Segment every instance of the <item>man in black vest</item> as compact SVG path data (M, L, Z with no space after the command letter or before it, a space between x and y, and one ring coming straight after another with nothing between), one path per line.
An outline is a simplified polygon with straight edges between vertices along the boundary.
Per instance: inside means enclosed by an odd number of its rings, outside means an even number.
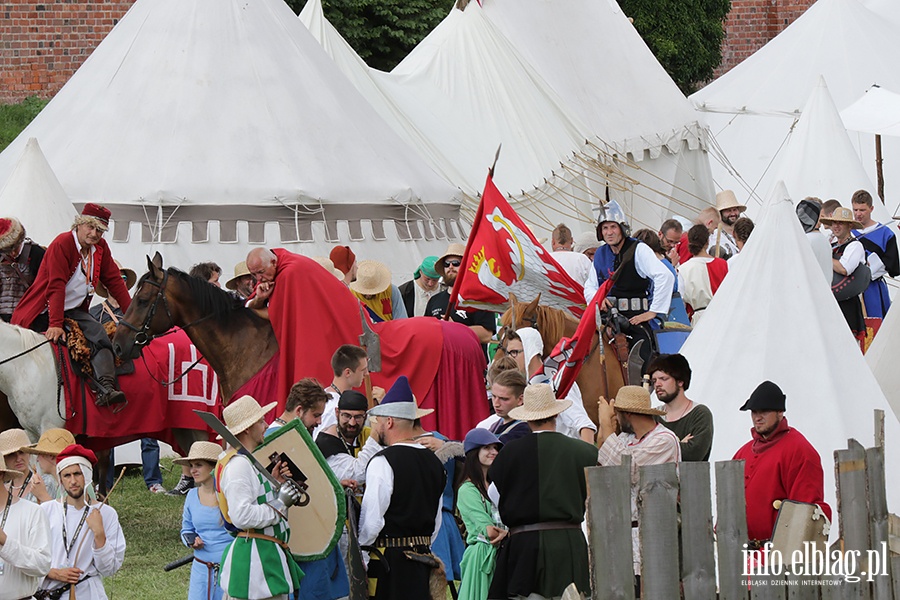
M363 497L360 521L359 542L363 548L373 550L368 570L370 579L377 579L375 600L390 600L425 599L430 597L429 581L436 562L430 548L441 525L441 503L446 478L441 462L433 453L414 440L414 421L419 413L407 377L401 376L387 393L382 403L369 411L372 421L372 437L387 448L376 455L369 463L366 476L366 491Z
M328 427L321 431L315 441L330 467L340 481L345 482L353 481L360 486L364 484L367 464L372 457L384 448L371 437L371 430L364 426L368 404L366 396L355 390L348 390L341 393L335 412L337 423Z
M620 320L621 329L628 339L630 349L640 340L645 340L640 353L646 367L655 346L652 330L659 329L669 310L675 279L672 273L646 244L628 236L629 232L624 213L616 202L612 201L603 208L597 228L598 237L606 243L595 252L594 265L600 286L618 270L615 281L604 302L603 311L614 307L624 319Z

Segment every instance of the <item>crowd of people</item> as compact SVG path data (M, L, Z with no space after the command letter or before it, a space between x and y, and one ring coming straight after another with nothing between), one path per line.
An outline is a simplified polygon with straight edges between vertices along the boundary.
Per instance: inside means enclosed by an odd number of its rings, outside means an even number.
M552 230L552 257L584 290L586 303L611 279L602 307L634 348L638 341L649 386L625 385L611 398L583 398L577 384L561 399L544 369L544 340L533 326L504 331L498 354L487 352L498 332L495 313L451 307L449 290L464 269L465 246L451 244L443 255L426 257L407 282L397 287L386 264L357 258L350 246L338 246L315 261L346 286L374 322L419 317L448 318L469 328L490 358L484 385L493 413L457 441L423 428L421 419L433 410L420 408L407 378L401 375L385 390L360 391L369 373L366 349L346 344L332 350L333 381L321 382L300 373L276 416L274 398L241 397L224 408L223 423L244 448L256 448L279 429L299 423L309 433L332 475L359 503L348 502L356 517L345 523L341 541L322 558L298 561L289 550L292 529L288 517L304 493L283 459L274 463L269 477L257 471L245 454L212 442L196 442L180 460L182 476L173 493L186 495L180 537L194 553L189 598L271 598L340 599L349 595L348 566L361 562L367 570L371 596L378 599L428 598L449 584L454 595L468 600L559 597L570 584L589 595L590 584L587 543L582 529L586 498L585 467L621 464L623 456L631 457L631 507L636 595L640 596L638 469L644 465L708 460L715 435L712 410L688 397L692 368L681 354L659 354L654 337L668 316L673 299L681 297L695 325L740 257L754 227L732 192L724 190L693 224L675 218L632 234L624 214L614 201L605 206L595 231L575 237L565 224ZM102 579L121 569L126 540L115 509L97 500L92 484L96 457L65 430L50 429L33 445L23 430L1 432L0 598L61 598L70 590L81 599L106 599ZM53 342L66 339L65 318L77 322L90 344L97 405L113 406L126 400L117 385L111 345L102 323L118 323L129 306L136 274L116 262L103 236L112 215L105 207L88 203L71 228L43 247L28 238L24 226L13 218L0 218L0 318L42 332ZM785 419L786 397L776 383L763 380L740 409L751 414L751 440L734 451L744 461L749 545L757 548L771 538L777 512L773 502L786 499L816 504L829 519L820 454ZM851 197L851 208L809 197L798 204L797 215L827 280L865 277L860 295L838 300L854 335L865 336L866 318L883 318L891 304L883 277L900 275L900 261L893 232L871 219L872 197L862 190ZM290 259L287 250L254 248L224 286L247 307L264 316L278 289L279 262ZM147 440L145 478L149 491L162 491L157 452ZM214 263L199 263L189 273L217 287L223 270ZM598 403L597 423L588 418L584 402ZM95 293L104 299L91 307Z

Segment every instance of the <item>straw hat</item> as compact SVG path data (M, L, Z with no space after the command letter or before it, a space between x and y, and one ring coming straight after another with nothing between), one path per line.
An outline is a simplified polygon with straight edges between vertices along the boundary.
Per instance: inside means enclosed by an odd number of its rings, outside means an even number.
M544 383L529 385L525 388L523 405L509 411L509 417L516 420L529 421L536 421L546 419L557 415L572 406L572 400L557 400L550 385Z
M859 221L855 220L852 210L850 208L842 207L837 207L830 217L823 217L820 219L822 224L831 225L836 222L844 223L848 223L851 229L860 229L864 227Z
M615 410L622 412L634 413L646 415L657 415L661 416L666 414L664 410L656 409L651 408L650 393L641 386L630 385L621 387L617 393L614 405Z
M344 279L344 273L343 273L335 267L333 262L330 258L322 256L315 256L310 258L321 265L325 270L334 275L337 279L342 280Z
M244 431L256 423L261 419L271 410L277 406L277 402L272 402L264 406L260 406L259 403L251 396L245 395L230 404L223 410L223 419L226 426L232 434L236 436Z
M464 256L466 248L465 245L457 243L451 243L443 255L438 258L435 265L435 270L442 278L444 275L444 262L446 258L456 256L460 258L461 261Z
M218 444L212 442L202 441L197 441L191 445L189 453L187 457L174 459L172 463L182 465L187 465L191 462L196 461L203 461L216 463L222 452L222 447Z
M20 451L32 445L27 433L21 429L9 429L0 433L0 453L3 457Z
M733 191L731 190L724 190L716 194L716 209L720 212L727 209L734 208L738 208L741 212L745 212L747 208L746 206L739 203Z
M252 275L249 270L245 261L241 261L234 266L234 276L225 283L225 287L230 290L235 291L237 286L237 280L243 276Z
M123 268L121 264L118 260L114 260L115 265L119 270L121 276L124 277L124 281L126 288L130 290L134 285L137 279L136 273L132 270L127 268ZM108 291L101 281L96 287L95 292L100 296L105 298L108 297Z
M7 480L8 477L13 480L18 477L25 475L21 472L16 470L8 469L0 467L0 483Z
M389 288L391 284L391 273L388 267L381 262L369 260L358 261L357 279L350 284L350 289L359 294L364 295L374 295L383 292Z
M76 443L73 434L66 429L58 428L52 428L43 432L37 444L32 444L28 447L22 449L25 452L31 454L55 457L65 448Z

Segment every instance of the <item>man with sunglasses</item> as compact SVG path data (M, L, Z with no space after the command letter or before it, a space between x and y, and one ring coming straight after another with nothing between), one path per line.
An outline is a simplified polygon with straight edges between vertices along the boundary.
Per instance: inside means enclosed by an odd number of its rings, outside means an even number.
M436 261L435 270L442 278L446 289L434 295L429 301L425 310L425 316L443 318L449 304L450 292L457 278L465 251L465 246L461 244L450 244L446 252ZM449 315L452 321L468 326L477 335L487 358L487 346L496 331L496 320L493 312L478 310L468 310L456 309Z

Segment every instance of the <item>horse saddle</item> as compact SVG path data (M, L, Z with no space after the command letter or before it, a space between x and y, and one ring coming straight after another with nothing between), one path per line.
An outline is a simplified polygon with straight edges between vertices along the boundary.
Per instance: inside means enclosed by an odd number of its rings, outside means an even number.
M64 326L67 332L66 343L70 360L74 371L83 379L91 379L94 375L93 368L91 363L92 353L92 348L79 325L75 320L66 318ZM115 357L116 375L130 374L134 372L134 365L132 359L125 360ZM115 332L115 323L110 322L103 325L111 339Z

